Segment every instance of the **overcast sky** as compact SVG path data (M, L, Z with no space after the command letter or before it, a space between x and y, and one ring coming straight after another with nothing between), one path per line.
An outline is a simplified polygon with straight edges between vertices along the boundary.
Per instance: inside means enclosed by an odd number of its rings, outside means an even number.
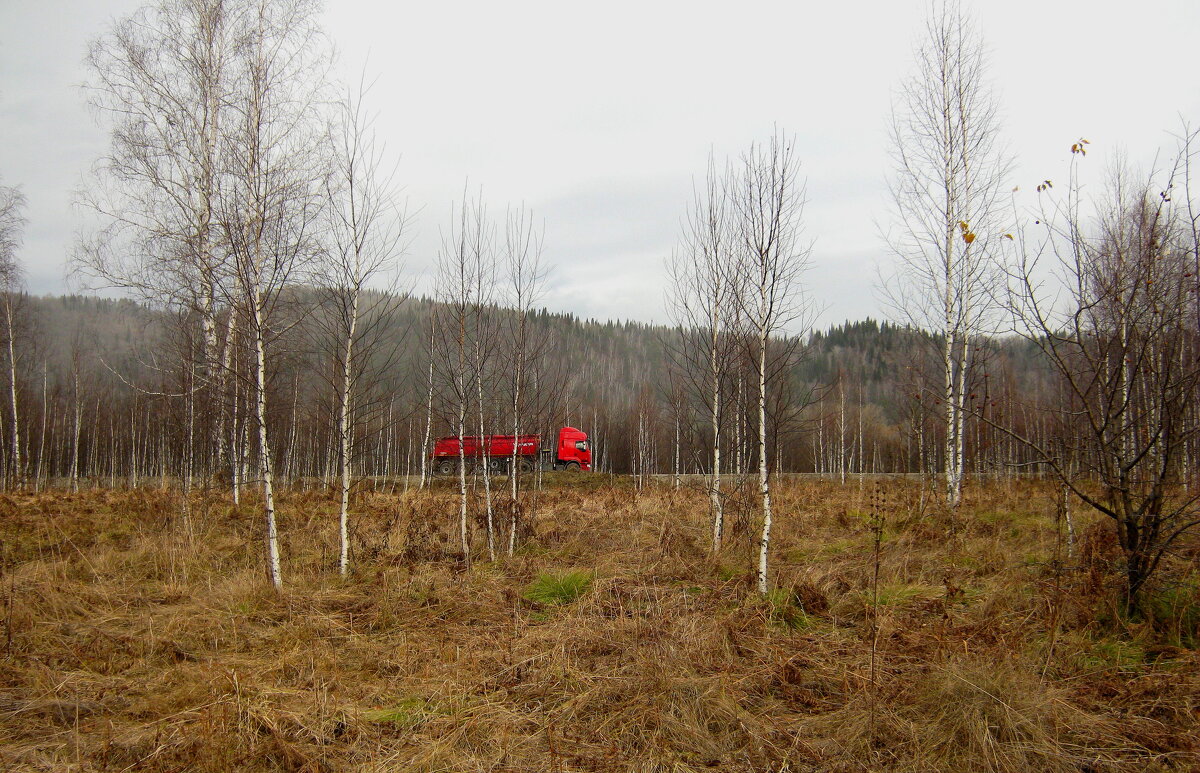
M879 230L887 227L888 118L897 84L910 72L928 4L923 0L710 3L706 2L414 2L339 0L327 3L325 22L347 75L365 70L378 78L371 101L415 218L407 269L419 286L435 254L450 206L469 182L498 214L509 204L525 203L545 226L545 255L554 268L546 305L588 317L662 321L664 261L677 241L680 221L709 153L734 156L778 127L794 135L808 189L807 231L815 246L807 286L824 308L819 324L886 314L875 296L876 266L889 260ZM1184 117L1200 123L1200 76L1195 53L1200 30L1200 1L1080 2L1054 0L963 3L976 18L988 49L991 77L1001 101L1005 142L1018 162L1012 184L1028 187L1062 173L1070 144L1082 135L1092 141L1088 164L1098 169L1120 151L1146 165ZM105 130L95 124L80 90L86 44L112 21L142 4L136 0L0 0L0 180L24 187L30 223L21 255L32 291L51 294L68 289L64 266L80 223L71 206L72 192L108 142Z

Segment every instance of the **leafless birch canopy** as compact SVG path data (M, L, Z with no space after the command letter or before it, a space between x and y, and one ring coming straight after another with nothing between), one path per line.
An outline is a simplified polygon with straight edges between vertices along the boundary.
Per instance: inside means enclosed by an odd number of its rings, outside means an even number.
M896 164L890 181L894 215L886 233L895 263L882 279L881 294L898 318L934 335L944 377L940 397L945 407L944 469L947 501L953 506L960 500L963 469L964 414L980 337L994 330L997 317L996 295L1002 274L995 256L1009 219L1003 208L1009 163L1002 153L998 108L987 73L984 43L980 30L955 0L947 0L932 8L923 41L916 50L915 73L902 84L892 116L891 145Z

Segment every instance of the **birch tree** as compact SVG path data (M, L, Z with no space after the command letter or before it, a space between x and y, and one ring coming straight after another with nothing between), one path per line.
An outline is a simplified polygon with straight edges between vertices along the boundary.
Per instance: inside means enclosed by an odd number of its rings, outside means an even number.
M83 328L79 327L74 333L70 349L71 389L72 407L71 411L70 456L68 475L72 492L78 492L81 472L82 454L81 442L82 436L83 398L81 390L81 378L84 360L87 350Z
M494 562L496 558L496 535L495 514L491 483L493 473L503 461L490 457L491 445L486 427L493 418L490 405L495 401L493 391L490 387L485 391L484 383L492 380L490 370L493 366L498 338L497 311L495 307L496 263L494 251L494 232L486 217L486 212L481 205L479 209L480 221L476 224L469 247L475 285L472 313L472 362L476 401L480 459L475 468L483 483L485 526L489 560Z
M809 262L810 248L801 241L805 189L798 177L799 166L790 137L777 133L766 144L755 144L744 155L732 179L730 196L737 238L734 283L741 327L756 384L758 482L762 524L758 547L756 586L762 594L768 590L768 556L773 515L770 494L771 461L768 451L768 406L773 392L787 375L795 340L785 341L789 327L804 319L808 310L799 281Z
M284 290L316 258L319 248L316 238L326 168L321 151L326 128L323 117L325 77L324 43L314 21L318 5L307 0L280 0L256 6L237 40L238 71L237 98L228 108L236 115L228 139L228 176L221 221L233 262L234 286L230 301L245 318L251 358L254 421L262 483L268 579L277 589L282 587L274 491L274 469L268 424L269 374L268 352L282 332L277 314Z
M228 272L228 255L217 220L228 117L224 110L232 98L235 37L252 18L252 0L157 0L120 19L90 45L87 61L91 76L84 86L91 106L111 127L110 149L97 166L80 202L100 216L101 227L82 241L76 256L76 268L93 282L134 292L149 303L182 310L199 322L202 342L193 358L197 387L184 393L190 416L220 417L215 405L220 393L219 301ZM215 459L223 437L218 422L206 420L203 460ZM204 397L200 412L194 403Z
M18 372L16 339L19 325L18 315L22 299L22 273L17 253L22 243L26 219L24 215L25 199L20 189L0 184L0 304L3 317L3 330L9 391L8 407L10 412L10 446L13 482L19 485L24 477L20 429L20 414L18 400Z
M983 42L978 31L955 0L945 0L927 19L925 38L916 51L916 73L903 83L892 114L891 137L895 166L890 181L896 225L887 238L896 259L896 269L883 288L884 299L910 323L933 334L941 363L942 387L939 399L943 407L945 496L950 507L960 502L964 465L964 423L974 355L978 339L994 320L994 296L1000 277L993 253L1003 229L1002 190L1009 166L998 144L1000 126L996 102L988 84Z
M711 512L711 545L714 553L721 549L725 526L721 471L722 459L723 393L722 386L728 370L734 338L732 332L736 307L733 301L733 278L728 269L733 259L736 237L732 230L730 196L730 169L719 171L711 156L703 188L697 191L685 222L681 251L671 260L668 305L681 334L676 357L694 392L707 410L712 445L708 487Z
M436 343L436 305L430 304L426 315L427 335L421 336L427 343L425 354L427 358L427 368L425 396L425 421L420 453L421 462L419 488L424 489L429 479L429 459L431 435L432 431L435 391L435 359L437 354Z
M331 246L322 279L328 284L321 318L334 346L334 372L338 397L337 424L340 488L339 521L339 571L344 577L349 571L348 525L355 429L366 417L367 406L361 402L360 386L364 380L392 367L401 340L384 341L383 335L403 297L392 292L402 246L405 219L392 186L393 175L384 166L384 146L377 141L363 103L367 90L361 80L357 94L343 98L332 140L332 174L326 179L326 193L329 204ZM371 284L381 285L370 292Z
M510 386L512 429L514 438L512 455L508 463L510 495L507 546L507 555L511 557L515 550L519 516L521 512L520 487L521 473L532 471L530 463L520 456L519 438L523 428L527 428L527 408L530 403L530 373L538 369L546 341L531 339L530 317L545 291L547 272L542 259L543 237L541 230L535 228L532 213L521 207L509 210L506 217L503 245L503 258L507 271L509 304L512 308L508 333L509 342L508 379Z
M437 357L453 412L449 420L459 440L457 472L459 495L459 526L460 546L466 563L471 561L468 514L467 463L464 442L472 394L477 387L472 370L475 339L477 335L480 277L484 270L482 264L491 247L492 234L482 200L464 195L462 203L452 208L450 228L443 235L437 266L437 294L440 302L435 323Z

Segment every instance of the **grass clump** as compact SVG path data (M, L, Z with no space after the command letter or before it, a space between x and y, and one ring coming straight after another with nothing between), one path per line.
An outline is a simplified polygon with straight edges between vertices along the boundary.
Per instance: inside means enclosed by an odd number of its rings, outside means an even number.
M1156 629L1164 633L1170 643L1175 646L1195 649L1200 646L1200 579L1193 579L1158 590L1149 595L1145 602L1146 614Z
M390 707L369 710L362 713L363 720L371 723L389 725L407 729L414 729L439 712L432 708L425 699L418 697L408 697L400 700Z
M800 631L806 630L812 626L812 621L795 594L789 590L781 588L769 590L766 596L766 601L769 606L769 616L772 622L792 630Z
M941 589L931 585L916 583L890 583L880 585L878 589L878 605L885 607L897 607L916 601L935 598L941 594ZM862 592L869 602L871 595L870 590Z
M1120 668L1141 666L1146 660L1146 653L1144 648L1139 642L1116 639L1102 639L1094 642L1092 648L1092 659L1086 663L1092 667L1113 667Z
M577 570L559 574L541 574L524 590L523 597L530 601L547 606L557 606L569 604L577 600L590 589L594 577L591 572Z

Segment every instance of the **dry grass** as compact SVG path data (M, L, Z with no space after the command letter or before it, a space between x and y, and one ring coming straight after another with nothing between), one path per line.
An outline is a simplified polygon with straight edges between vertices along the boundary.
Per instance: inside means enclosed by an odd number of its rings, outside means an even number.
M281 501L286 591L276 595L264 580L256 510L151 490L20 495L0 501L0 559L5 622L0 634L0 768L7 770L726 771L1133 771L1200 770L1200 662L1192 649L1195 552L1170 566L1162 592L1179 614L1133 623L1115 614L1108 582L1113 552L1102 528L1084 523L1078 562L1060 566L1050 493L1031 483L975 490L956 517L920 511L920 495L911 481L859 486L805 481L781 485L772 595L763 600L751 592L745 570L751 529L736 526L725 554L708 556L705 498L698 492L653 489L637 494L625 482L593 477L545 492L525 546L515 559L467 568L453 551L453 497L448 491L394 496L365 492L356 500L355 575L347 582L336 577L334 501L323 494L294 492ZM883 519L879 589L872 589L871 501ZM877 630L878 656L871 681L871 631Z

